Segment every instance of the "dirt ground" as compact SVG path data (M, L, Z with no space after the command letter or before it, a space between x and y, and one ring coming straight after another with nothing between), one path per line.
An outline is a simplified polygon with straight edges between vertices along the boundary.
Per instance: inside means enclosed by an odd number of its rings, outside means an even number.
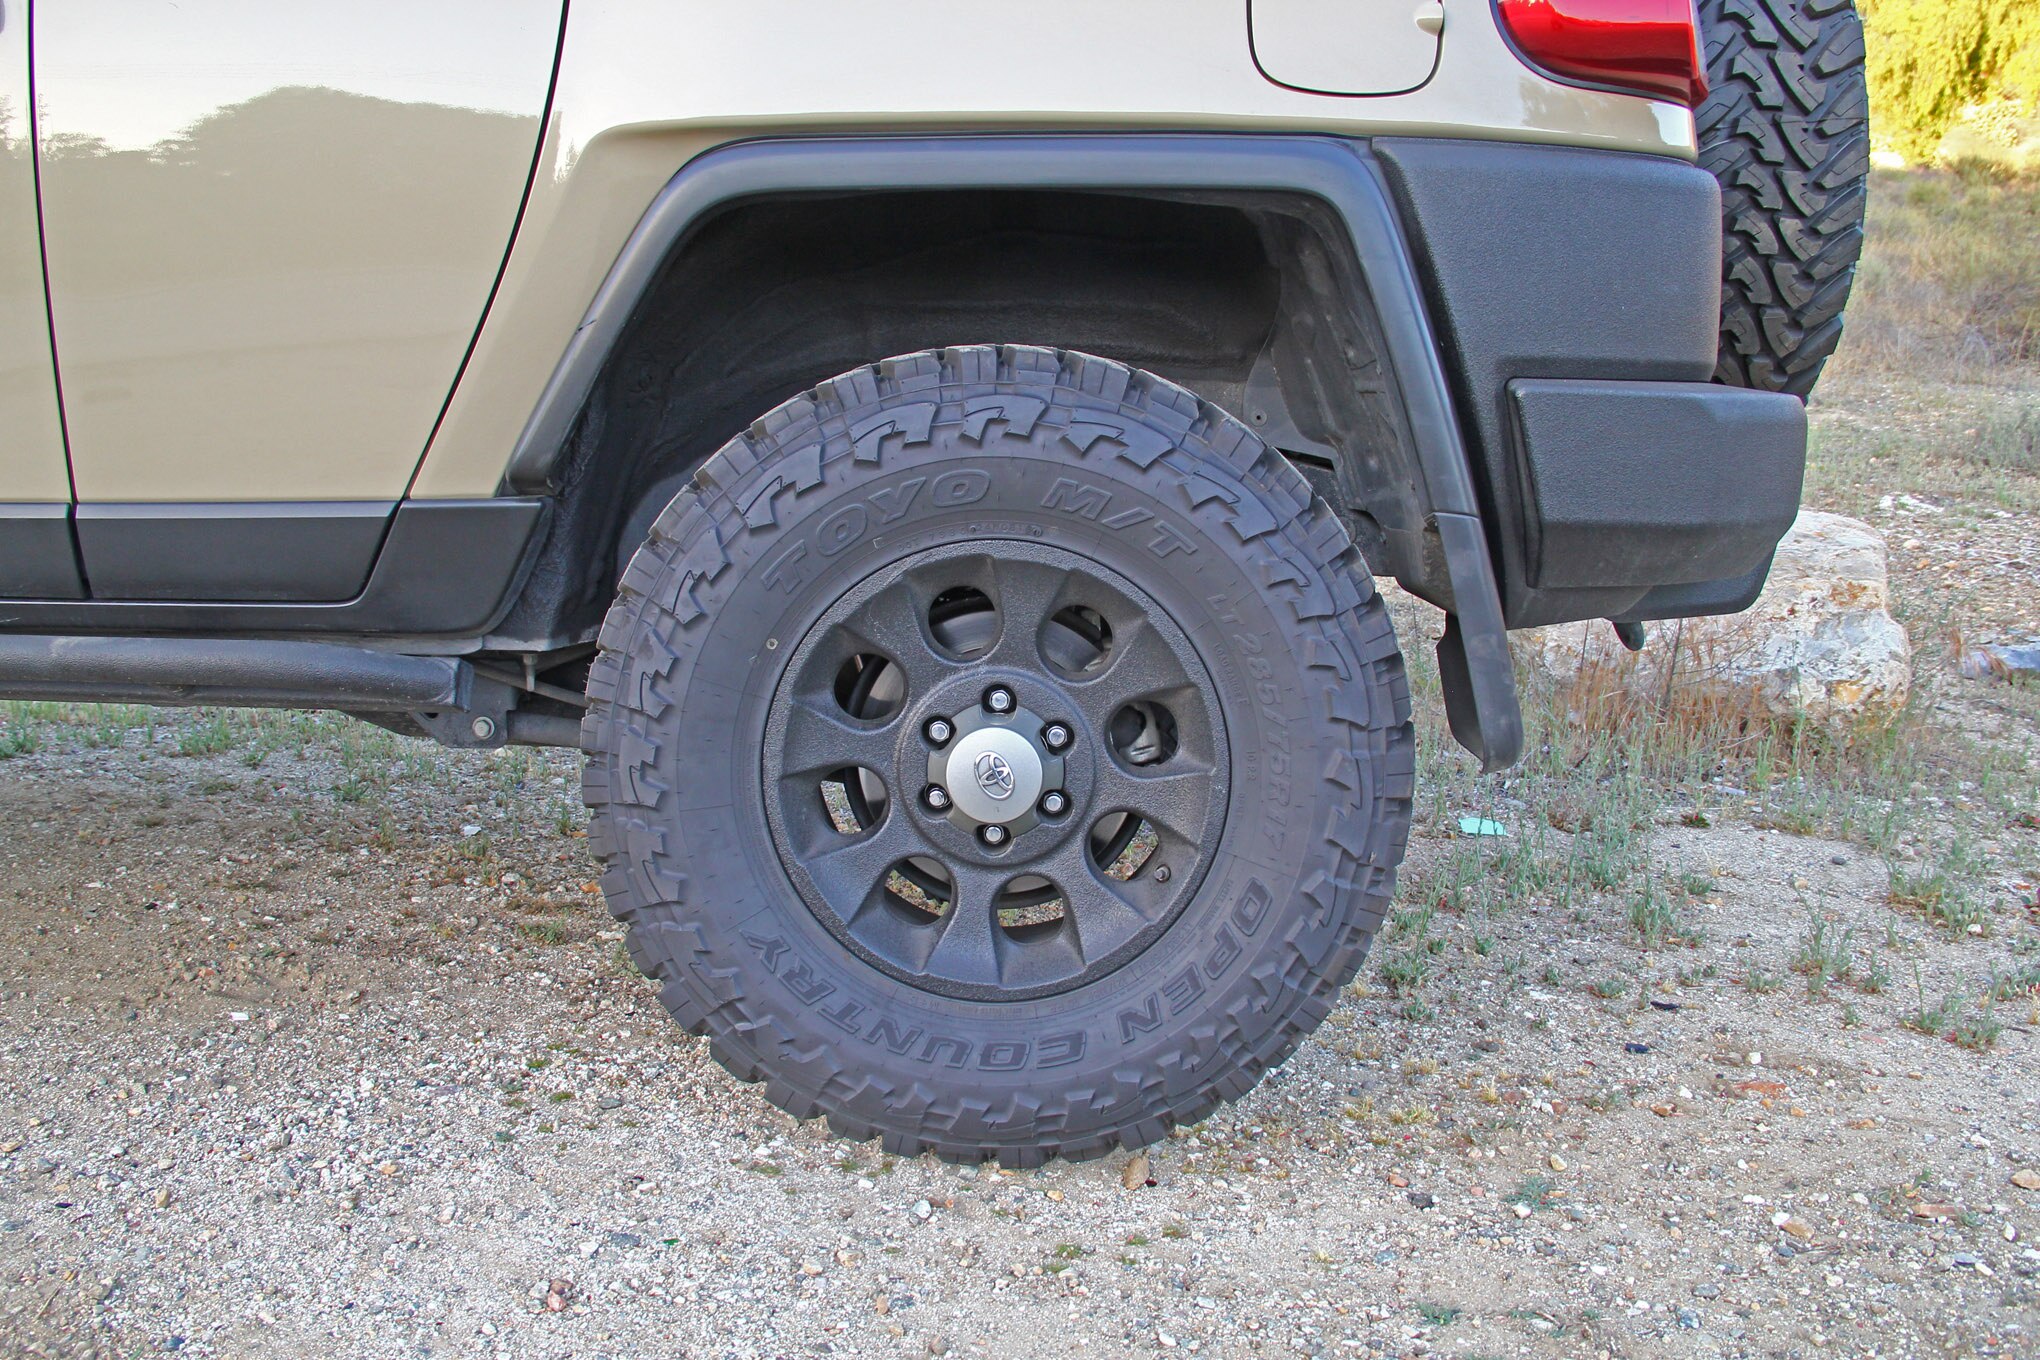
M1246 1100L1148 1154L1019 1174L892 1159L785 1118L673 1027L622 957L575 827L572 759L457 756L350 803L337 721L301 720L302 749L182 755L193 729L172 719L107 746L54 742L0 766L0 1168L0 1349L9 1354L628 1356L1139 1354L1555 1356L2040 1355L2040 1179L2040 1069L2027 1002L1985 1052L1906 1029L1903 1018L2001 950L1892 911L1884 862L1855 845L1753 827L1724 792L1707 815L1667 814L1649 835L1663 873L1705 881L1696 942L1642 952L1609 921L1532 902L1490 941L1441 951L1434 1017L1417 1019L1379 982L1359 984L1305 1050ZM1790 966L1814 920L1905 961L1880 992L1841 986L1814 998ZM1413 843L1413 881L1466 847L1429 824Z

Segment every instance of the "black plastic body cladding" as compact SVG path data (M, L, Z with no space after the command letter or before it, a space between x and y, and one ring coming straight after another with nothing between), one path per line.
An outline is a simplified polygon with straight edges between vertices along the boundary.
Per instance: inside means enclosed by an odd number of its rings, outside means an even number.
M71 506L60 503L0 503L0 589L31 597L69 600L82 598L84 589L76 558L70 520Z
M1545 590L1680 586L1745 574L1766 560L1794 518L1800 497L1806 436L1805 407L1790 395L1697 384L1517 379L1508 386L1518 465L1523 470L1524 548L1529 585Z
M380 550L396 503L380 502L223 503L91 503L79 506L75 517L80 555L95 599L116 601L341 602L359 595Z
M485 500L401 502L387 522L372 520L380 547L366 581L352 595L330 603L247 600L248 582L277 584L284 579L276 566L244 560L251 545L295 557L290 569L295 588L338 581L361 566L356 536L327 532L308 544L292 536L307 520L330 527L318 503L280 506L240 506L230 523L238 532L215 539L174 569L188 584L204 583L211 598L0 599L0 631L94 634L184 634L214 637L291 634L336 638L371 637L399 640L415 650L455 650L481 636L508 607L551 507L544 499L505 497ZM189 521L158 505L168 517L157 521L157 546L175 540L190 549ZM136 523L135 518L92 520L81 510L81 532L114 536ZM123 572L142 573L147 564L122 556ZM69 539L68 518L54 521ZM11 530L0 524L0 546ZM20 588L10 576L0 586Z
M1512 378L1559 378L1706 383L1714 371L1719 300L1719 187L1705 170L1668 158L1598 151L1428 139L1378 139L1374 149L1406 215L1482 484L1484 520L1510 628L1602 616L1633 604L1642 591L1622 585L1560 590L1532 585L1521 527L1525 521L1507 391Z

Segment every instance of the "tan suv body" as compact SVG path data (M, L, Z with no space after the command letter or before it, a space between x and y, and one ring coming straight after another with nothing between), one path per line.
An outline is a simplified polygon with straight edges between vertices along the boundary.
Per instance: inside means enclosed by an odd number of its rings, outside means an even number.
M878 839L924 780L920 894L940 899L942 854L1028 863L1112 784L1081 773L1093 738L1119 765L1194 759L1228 838L1296 793L1289 750L1232 705L1304 703L1328 657L1384 646L1362 677L1346 660L1314 718L1372 734L1318 766L1297 826L1332 815L1330 868L1244 886L1204 965L1218 981L1225 940L1304 896L1339 935L1228 1064L1159 1095L1094 1096L1090 1115L905 1114L896 1089L864 1104L724 1035L718 1054L790 1107L956 1155L1101 1151L1240 1091L1314 1020L1379 919L1408 822L1407 691L1366 574L1389 576L1448 611L1438 664L1454 735L1492 769L1522 750L1506 628L1607 616L1632 641L1641 620L1742 608L1798 503L1805 391L1838 333L1860 218L1861 42L1848 4L1661 0L845 0L368 0L343 8L203 0L0 0L0 696L327 706L447 743L583 745L610 895L649 971L687 970L640 914L675 907L690 872L660 858L711 823L679 785L745 786L764 751L767 808L799 759L799 678L860 593L900 589L909 544L953 575L913 641L867 642L833 683L849 744L912 711L920 736L823 775L849 798L850 838ZM1155 918L1088 963L1075 925L962 962L827 907L826 875L789 864L766 896L804 900L850 958L956 1005L1075 993L1153 953L1210 864L1129 909ZM737 612L756 627L715 644L705 690L796 706L714 716L661 736L693 643L658 632ZM1099 595L1058 595L1026 667L1007 657L1001 573L1035 557ZM1028 1051L1074 1063L1196 1011L1170 987ZM1061 717L1117 647L1180 682L1087 720ZM1006 1046L940 1038L882 1040L902 1062L1005 1071ZM1285 635L1224 637L1241 599L1296 590ZM813 792L741 834L793 855ZM689 1025L724 1034L722 1011L675 983L666 1000ZM915 526L1011 547L969 567ZM1310 559L1266 558L1264 536L1295 516ZM1045 867L1027 910L1086 910ZM1134 840L1130 805L1100 818L1091 850ZM1168 598L1206 564L1239 559L1195 601ZM732 745L676 756L705 731L756 724ZM991 680L966 703L945 687L965 661ZM1155 559L1119 561L1111 532L1137 529ZM787 955L746 935L774 986ZM905 653L926 644L940 710ZM807 525L803 504L824 492L848 498ZM1301 636L1350 606L1352 633Z

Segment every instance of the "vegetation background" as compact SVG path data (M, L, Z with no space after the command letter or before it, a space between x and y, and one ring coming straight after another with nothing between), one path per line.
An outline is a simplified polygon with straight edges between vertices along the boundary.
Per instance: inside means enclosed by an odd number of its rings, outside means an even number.
M1952 132L1967 130L1970 140L1994 141L2019 149L2028 164L2040 158L2040 129L2034 126L2035 101L2040 98L2040 0L1858 0L1865 26L1874 136L1879 146L1914 162L1932 159Z

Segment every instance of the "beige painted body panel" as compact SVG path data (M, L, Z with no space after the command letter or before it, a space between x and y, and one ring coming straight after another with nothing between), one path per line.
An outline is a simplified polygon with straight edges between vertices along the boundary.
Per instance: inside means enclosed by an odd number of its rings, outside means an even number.
M662 186L691 158L722 143L763 135L915 130L1191 129L1486 137L1693 155L1692 119L1685 108L1558 85L1526 69L1497 33L1487 0L1449 0L1436 73L1410 94L1359 98L1309 94L1276 86L1255 69L1244 0L775 0L575 0L539 172L495 303L414 488L421 497L492 495L532 407L622 244Z
M26 0L0 0L0 502L29 503L68 502L71 496L57 402L45 305L37 225L30 101Z
M385 499L402 495L454 381L504 256L531 165L559 34L560 0L359 0L339 7L260 0L58 0L38 6L35 49L50 294L74 471L81 500Z

